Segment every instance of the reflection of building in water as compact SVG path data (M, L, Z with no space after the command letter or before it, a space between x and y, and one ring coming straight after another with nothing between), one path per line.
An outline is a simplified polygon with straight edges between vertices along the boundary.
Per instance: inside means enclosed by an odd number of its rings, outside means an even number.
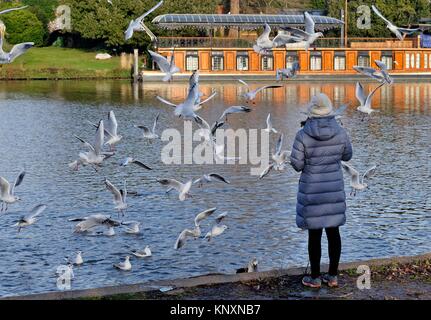
M335 107L339 107L341 104L350 103L350 109L355 109L359 104L356 98L356 82L325 83L317 82L289 82L283 88L265 90L257 96L256 101L257 107L261 108L268 104L274 105L276 108L288 105L295 105L302 108L308 104L312 96L318 93L322 92L328 95L334 103ZM431 90L431 83L412 83L397 82L391 86L386 85L379 89L375 94L372 101L373 108L385 111L428 112L430 108ZM246 92L247 88L235 82L224 82L212 83L201 82L200 88L206 98L214 91L218 92L215 101L222 103L226 106L243 104L245 101L241 94ZM157 83L144 83L145 90L155 91L154 98L156 94L166 98L176 103L181 102L185 99L188 93L188 84L184 82L178 82L161 86ZM370 92L380 84L374 81L363 82L364 89L366 93ZM133 97L129 84L124 86L129 97ZM262 84L253 81L250 85L252 89Z

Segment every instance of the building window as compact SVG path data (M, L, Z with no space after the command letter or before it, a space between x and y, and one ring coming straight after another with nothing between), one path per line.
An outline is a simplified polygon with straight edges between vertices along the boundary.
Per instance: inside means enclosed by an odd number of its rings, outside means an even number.
M410 69L410 55L411 54L407 53L405 55L405 63L406 61L405 65L406 69Z
M240 71L248 71L249 69L249 60L248 53L246 52L238 52L237 55L237 70Z
M224 61L223 52L213 52L212 57L212 70L215 71L220 71L224 70Z
M416 68L419 69L421 68L421 57L420 53L417 53L416 56Z
M314 71L318 70L322 70L322 59L321 55L311 55L310 60L310 70L314 70Z
M262 71L271 71L273 70L273 66L274 62L273 56L269 55L264 55L261 60L262 66Z
M387 67L388 70L392 70L393 68L393 59L392 54L388 53L384 53L386 54L382 55L381 60Z
M424 68L427 69L428 67L428 62L429 62L428 58L428 54L426 53L424 53Z
M296 53L287 53L286 60L286 68L292 68L294 63L297 62L298 62L298 57Z
M370 58L368 54L369 53L360 53L358 57L358 66L363 67L370 67Z
M336 54L334 58L334 70L346 70L346 59L345 55L337 54Z
M195 52L190 52L186 53L186 71L194 71L199 69L199 61L198 54Z

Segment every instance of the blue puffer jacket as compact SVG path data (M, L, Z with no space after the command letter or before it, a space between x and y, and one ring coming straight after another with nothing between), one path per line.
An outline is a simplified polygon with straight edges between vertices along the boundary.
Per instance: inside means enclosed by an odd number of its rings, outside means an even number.
M319 118L309 118L304 127L297 134L293 146L290 160L294 169L301 173L297 198L297 214L296 221L299 228L306 229L317 229L342 226L346 220L345 213L346 209L344 185L341 161L349 161L352 157L352 147L347 133L337 122L333 116Z

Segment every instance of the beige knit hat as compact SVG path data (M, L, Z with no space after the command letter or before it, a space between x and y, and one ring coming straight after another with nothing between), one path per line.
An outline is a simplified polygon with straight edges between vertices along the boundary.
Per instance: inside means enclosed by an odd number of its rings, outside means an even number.
M319 93L312 97L308 109L308 113L309 117L322 117L329 116L333 114L333 106L331 101L328 96L322 93Z

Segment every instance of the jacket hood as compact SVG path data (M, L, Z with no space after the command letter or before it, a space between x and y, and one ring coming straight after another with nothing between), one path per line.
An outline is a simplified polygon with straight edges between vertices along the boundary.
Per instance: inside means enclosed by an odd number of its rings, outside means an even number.
M335 116L330 116L326 117L316 118L311 118L307 119L306 123L303 130L308 135L312 137L317 140L324 141L328 140L334 137L341 129L341 128L335 119Z

